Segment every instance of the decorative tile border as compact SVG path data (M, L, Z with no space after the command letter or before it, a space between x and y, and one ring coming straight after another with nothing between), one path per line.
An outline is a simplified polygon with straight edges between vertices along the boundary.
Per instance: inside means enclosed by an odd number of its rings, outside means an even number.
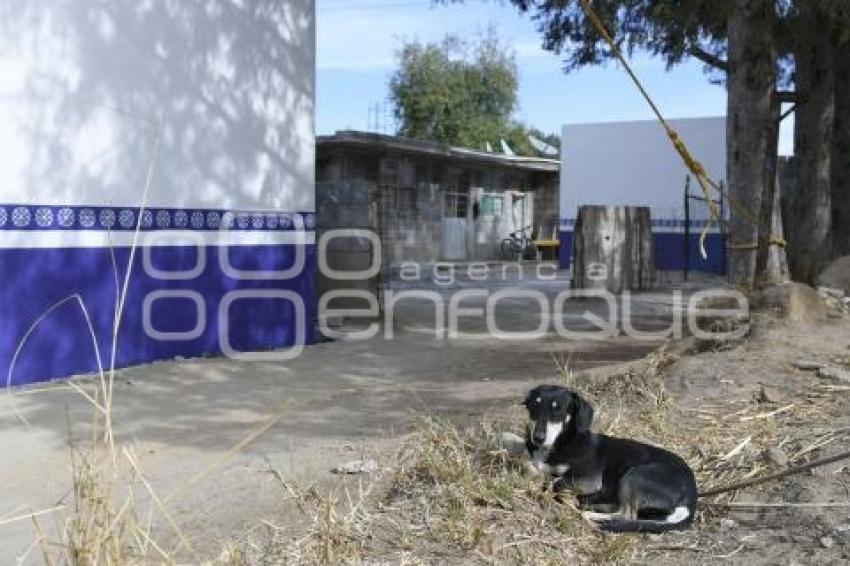
M651 219L651 226L657 228L685 228L686 224L686 220L674 219ZM563 229L573 229L576 223L576 219L570 218L560 219L560 227ZM709 225L709 220L690 220L690 227L695 228L703 228ZM716 222L712 222L711 225L716 227Z
M177 209L156 207L145 209L142 213L141 226L142 230L192 230L291 231L313 231L315 227L315 213L293 212L230 211L209 209ZM130 231L135 230L140 209L131 207L110 207L0 204L0 230L101 230Z

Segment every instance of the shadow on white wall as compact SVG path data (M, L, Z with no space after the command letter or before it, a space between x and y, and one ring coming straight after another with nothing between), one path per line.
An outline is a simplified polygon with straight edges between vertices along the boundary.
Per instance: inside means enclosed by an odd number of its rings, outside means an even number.
M139 201L157 130L163 143L151 194L152 206L267 209L309 211L314 209L314 149L313 140L315 29L313 0L28 0L0 3L0 145L5 155L0 161L0 203L137 205Z

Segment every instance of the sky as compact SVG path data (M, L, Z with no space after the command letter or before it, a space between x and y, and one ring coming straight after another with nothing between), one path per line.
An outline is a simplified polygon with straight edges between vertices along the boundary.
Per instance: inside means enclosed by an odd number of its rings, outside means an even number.
M467 0L465 4L433 6L431 0L317 0L317 133L326 134L342 129L376 130L390 130L391 124L387 82L395 67L395 54L406 40L439 41L448 33L466 37L480 36L490 27L515 51L519 74L519 105L515 118L547 132L559 132L564 124L649 119L654 116L621 67L613 62L603 66L584 68L565 75L562 62L556 54L543 50L535 22L500 0ZM636 72L667 118L722 116L727 108L725 88L710 83L700 63L689 62L667 70L663 60L637 53L631 61ZM793 144L790 120L785 122L780 141L780 154L791 154ZM375 105L381 105L376 122Z

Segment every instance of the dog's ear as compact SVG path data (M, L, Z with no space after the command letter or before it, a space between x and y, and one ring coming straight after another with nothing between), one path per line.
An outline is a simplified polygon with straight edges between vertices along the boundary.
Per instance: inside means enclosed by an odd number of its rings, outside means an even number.
M532 399L540 395L541 386L537 386L529 391L524 399L520 405L527 408L530 406Z
M594 413L593 407L587 401L577 394L573 394L573 411L572 418L576 431L580 433L587 432L590 430L592 424Z

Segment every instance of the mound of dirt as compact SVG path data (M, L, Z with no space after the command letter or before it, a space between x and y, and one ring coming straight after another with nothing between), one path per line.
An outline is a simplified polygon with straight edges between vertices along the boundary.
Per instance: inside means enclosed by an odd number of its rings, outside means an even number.
M750 306L757 311L767 311L786 318L791 321L798 322L821 321L827 318L828 309L825 302L815 289L802 283L789 282L771 286L756 292L750 297Z
M835 260L822 272L818 278L817 283L819 287L825 287L833 289L838 289L844 292L844 294L850 296L850 256L845 256Z

